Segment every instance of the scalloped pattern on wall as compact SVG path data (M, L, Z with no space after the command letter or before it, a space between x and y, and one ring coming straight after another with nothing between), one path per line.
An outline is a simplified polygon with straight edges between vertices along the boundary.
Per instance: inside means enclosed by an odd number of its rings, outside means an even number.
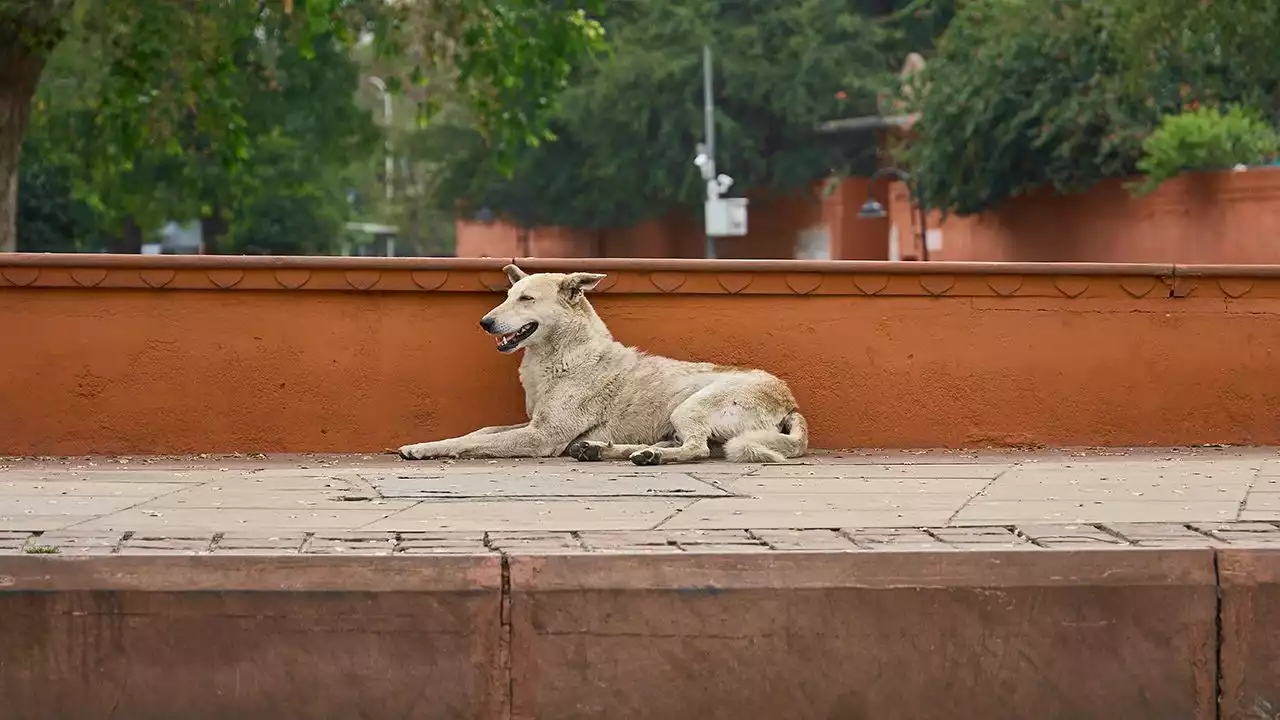
M1131 301L1192 297L1233 299L1280 298L1280 266L1202 266L1036 263L943 263L851 261L739 261L610 259L529 259L515 261L530 272L592 270L609 275L596 291L607 294L704 295L841 295L869 297L1117 299ZM14 254L0 257L0 289L74 289L170 291L215 291L439 292L488 293L504 291L508 284L500 269L509 259L262 258L258 257L66 255Z

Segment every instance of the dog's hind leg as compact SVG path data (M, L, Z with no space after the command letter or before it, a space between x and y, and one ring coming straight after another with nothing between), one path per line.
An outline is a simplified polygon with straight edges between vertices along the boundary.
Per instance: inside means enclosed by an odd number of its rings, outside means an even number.
M636 465L650 465L697 461L713 455L709 443L717 444L717 454L724 453L728 459L738 462L781 462L786 456L770 447L785 439L789 445L799 443L804 435L802 418L795 414L801 427L796 438L781 434L777 428L790 411L786 406L794 403L785 387L774 377L744 373L725 376L695 393L675 408L670 421L681 444L674 448L648 447L629 456Z
M679 443L671 441L662 441L652 446L637 444L615 444L592 440L578 440L568 446L565 454L580 461L621 460L630 458L632 454L650 447L667 448L677 447Z
M709 442L713 432L712 416L728 399L722 390L713 385L695 393L677 407L670 418L679 442L672 445L660 443L633 452L628 457L635 465L654 465L670 463L693 462L711 457Z

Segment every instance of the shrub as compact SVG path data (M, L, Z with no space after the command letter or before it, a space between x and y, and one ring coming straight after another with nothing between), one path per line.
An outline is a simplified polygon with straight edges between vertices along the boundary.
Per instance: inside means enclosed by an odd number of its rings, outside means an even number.
M1233 3L1207 3L1196 0L1160 0L1181 9L1171 16L1148 0L968 0L939 40L936 53L916 81L917 138L908 144L901 157L917 177L919 192L928 207L964 215L994 209L1009 198L1042 189L1063 193L1085 192L1100 180L1136 175L1146 139L1168 113L1178 114L1191 101L1223 107L1232 102L1259 108L1272 119L1280 118L1280 55L1256 32L1233 27L1226 19L1244 17ZM1280 21L1280 4L1256 18L1268 28Z
M1182 113L1163 117L1158 127L1143 143L1143 154L1137 168L1146 175L1145 181L1132 187L1136 195L1145 195L1155 190L1160 184L1185 170L1233 167L1237 165L1257 165L1272 162L1280 150L1280 135L1262 119L1257 111L1239 106L1232 106L1224 113L1215 107L1193 107Z
M918 77L916 138L908 142L900 158L917 177L921 197L928 207L965 215L992 209L1012 197L1045 187L1061 192L1082 192L1104 178L1133 174L1143 138L1160 116L1160 102L1131 92L1121 82L1114 40L1106 31L1105 5L1087 0L978 0L965 4L938 43L937 53ZM1174 107L1177 99L1169 98L1163 105Z

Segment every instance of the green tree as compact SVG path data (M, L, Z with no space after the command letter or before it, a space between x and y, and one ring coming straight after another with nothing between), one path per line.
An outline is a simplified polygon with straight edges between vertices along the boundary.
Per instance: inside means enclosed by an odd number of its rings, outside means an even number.
M691 161L703 131L701 48L705 42L714 48L717 116L717 160L722 171L734 176L737 189L764 189L781 193L793 191L837 169L869 170L876 155L871 135L860 144L814 132L820 120L875 113L875 91L883 74L896 67L891 27L868 16L862 3L845 0L801 0L790 3L749 0L727 3L710 0L639 0L611 5L603 22L610 36L611 60L585 65L562 96L562 109L550 123L558 141L528 148L518 156L512 178L493 173L481 138L467 130L468 116L460 110L454 123L439 122L425 131L435 137L427 142L451 159L437 196L442 206L470 213L485 207L524 224L555 224L589 227L623 226L663 214L677 206L700 207L703 194L702 181Z
M158 143L180 151L178 136L185 131L206 136L210 159L232 170L246 159L245 119L235 92L237 50L260 31L265 17L284 17L303 43L328 34L348 44L371 31L384 51L413 56L421 67L446 66L457 70L452 79L478 119L499 159L509 156L517 146L545 134L544 116L578 58L598 46L602 34L581 5L530 0L450 0L428 3L369 0L236 0L181 3L165 0L0 0L0 250L13 250L19 157L37 83L52 53L69 36L78 37L103 69L86 91L93 104L92 134L85 136L81 156L97 178L132 170L134 159L144 146ZM417 68L406 80L414 83L427 75Z
M1123 0L1106 5L1108 31L1126 41L1117 48L1124 77L1131 88L1139 89L1155 75L1159 75L1163 64L1173 62L1181 66L1203 68L1194 79L1196 92L1210 96L1219 95L1236 97L1250 105L1267 108L1273 122L1280 119L1280 55L1274 43L1280 34L1280 5L1272 0L1234 0L1230 2L1212 2L1208 0Z
M90 244L95 238L97 225L92 207L74 195L71 173L67 168L46 161L38 146L26 148L23 153L20 174L20 190L18 194L17 232L22 241L19 249L29 252L72 252L94 249Z
M296 231L280 224L284 216L276 216L271 223L283 248L297 250L297 235L316 231L312 218L325 216L341 220L346 207L343 170L376 150L378 133L367 111L353 102L359 71L344 47L330 36L321 36L303 46L280 18L263 18L259 31L238 45L230 59L235 69L224 92L225 100L236 103L242 120L242 157L234 164L225 163L214 147L216 139L201 125L196 108L190 109L161 143L142 144L116 172L106 173L92 155L99 105L92 88L104 78L92 59L97 48L89 38L68 37L54 54L36 103L28 145L39 144L42 157L77 179L77 194L96 208L98 223L112 235L130 223L154 231L164 220L201 218L208 250L235 253L241 245L232 228L253 234L258 251L271 250L270 233L251 231L238 216L247 206L271 205L276 196L292 198L289 207L298 207L298 199L306 198L312 205L296 219L302 224ZM305 247L318 252L338 237L338 228L322 236L308 235ZM20 248L29 245L20 235Z
M1216 11L1218 25L1195 31L1193 17L1204 19L1206 14L1170 15L1139 0L1099 3L1088 0L974 0L964 5L942 36L915 90L920 119L900 158L914 171L923 202L929 207L966 215L994 208L1010 198L1044 188L1063 193L1083 192L1101 180L1135 174L1144 141L1164 115L1179 113L1188 103L1221 104L1271 98L1268 112L1274 112L1277 77L1257 69L1271 66L1259 59L1268 55L1280 63L1273 44L1248 32L1223 28L1229 17L1245 22L1230 3L1211 3L1232 11ZM1228 48L1228 40L1251 44Z

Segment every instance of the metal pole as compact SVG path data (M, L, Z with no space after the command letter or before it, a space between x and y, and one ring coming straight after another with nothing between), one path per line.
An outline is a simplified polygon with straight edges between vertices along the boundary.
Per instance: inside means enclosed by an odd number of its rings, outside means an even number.
M384 165L386 199L391 202L394 197L394 187L393 183L394 165L390 136L392 123L392 100L385 83L381 78L374 76L367 79L379 91L383 99L385 132L384 147L385 156Z
M385 164L384 169L386 177L386 196L389 201L394 199L394 163L393 150L390 136L392 125L393 105L391 95L384 90L383 94L384 104L384 120L387 127L387 134L385 144Z
M715 129L714 114L712 53L709 46L703 46L704 114L704 130L705 150L711 170L703 176L715 179ZM706 238L706 258L711 259L716 259L716 247L715 238L709 235ZM714 199L710 197L711 189L708 181L708 199Z

